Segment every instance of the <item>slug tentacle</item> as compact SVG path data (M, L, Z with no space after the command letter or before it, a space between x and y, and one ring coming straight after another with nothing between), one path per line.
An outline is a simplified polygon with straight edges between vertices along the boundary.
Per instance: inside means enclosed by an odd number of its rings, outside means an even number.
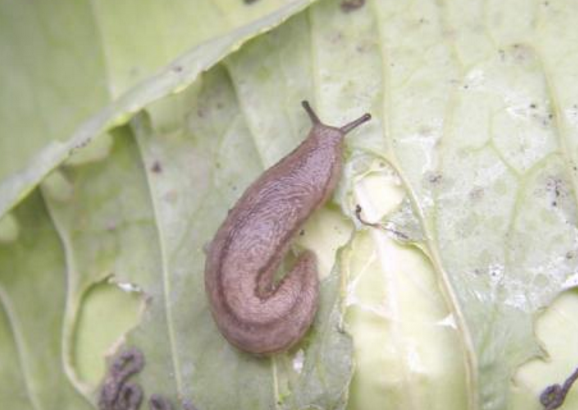
M365 114L359 118L341 127L340 130L345 134L356 128L360 125L370 120L371 119L371 115L367 113L368 114Z
M313 110L310 105L308 101L302 101L302 105L306 112L310 118L313 125L322 124L316 113Z
M302 252L291 271L275 286L274 275L289 248L292 238L313 212L324 204L336 186L341 169L343 137L347 132L369 120L369 113L340 128L330 127L322 123L306 101L302 104L314 125L309 135L298 148L267 170L249 187L231 210L212 241L207 257L205 272L205 286L212 314L219 329L228 341L243 350L258 354L272 353L288 349L300 340L312 323L318 304L319 283L314 254L308 251Z

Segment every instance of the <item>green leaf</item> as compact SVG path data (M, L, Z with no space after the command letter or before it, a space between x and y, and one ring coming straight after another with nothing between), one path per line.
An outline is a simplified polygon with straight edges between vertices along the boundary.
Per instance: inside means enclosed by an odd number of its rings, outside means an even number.
M440 292L458 334L451 337L455 354L464 366L465 407L501 410L509 404L509 381L517 367L540 352L533 333L533 321L537 312L570 284L575 271L576 213L573 100L568 90L576 90L567 73L574 65L573 33L562 34L554 29L566 25L576 11L562 4L552 8L542 5L524 19L512 20L523 6L509 7L492 3L482 12L475 5L463 2L452 4L372 2L352 13L342 13L337 2L325 1L310 8L303 27L280 41L291 22L247 45L242 52L232 56L227 63L260 152L266 153L280 143L269 143L269 138L280 138L293 124L275 107L285 107L294 90L309 90L300 98L313 98L322 118L335 125L366 110L375 114L373 123L349 138L350 150L362 150L391 165L403 185L423 229L424 242L415 244L426 252L438 276ZM363 177L349 182L346 177L340 204L349 215L359 202L373 220L389 217L382 202L387 200L385 187L374 182L375 195L363 187ZM411 354L396 356L402 369L415 376ZM417 335L424 339L423 329L402 334L400 346L408 345ZM397 393L401 398L417 388L415 382L399 383ZM412 293L399 289L395 292L397 312L405 307L404 296ZM305 44L309 32L311 53L295 49L294 43ZM428 403L435 389L425 387L423 403ZM434 355L452 357L442 344ZM481 15L495 16L486 24L478 21ZM568 46L553 46L560 35ZM419 398L406 403L419 409ZM425 379L435 380L439 375L425 373ZM539 20L541 25L529 26L525 21ZM499 21L514 21L507 28ZM375 249L381 249L381 241L376 239Z
M459 409L468 408L468 390L462 343L453 315L438 288L436 273L426 252L406 241L401 241L396 233L403 232L399 227L387 235L381 229L367 228L357 234L348 251L344 269L349 273L347 293L347 319L356 344L355 359L357 366L348 409L402 408ZM403 207L405 193L397 176L382 162L358 157L353 158L349 172L356 172L355 196L364 207L364 215L391 214ZM362 164L373 164L360 174Z
M77 126L107 102L105 62L99 47L97 31L88 2L71 2L59 0L52 2L23 2L16 0L1 0L0 5L0 52L2 63L0 70L0 87L2 94L0 107L0 216L24 197L54 165L49 166L44 162L58 155L54 150ZM27 171L22 170L28 162L29 166ZM16 171L22 173L20 177L15 176Z
M273 21L283 21L283 15L289 15L302 8L307 2L291 0L274 0L250 2L239 0L198 0L193 2L185 0L173 0L169 4L152 0L128 0L121 3L111 0L92 3L93 17L98 26L101 46L106 60L107 78L108 89L114 99L119 96L141 81L156 73L160 69L173 61L176 56L183 54L193 47L222 36L235 35L235 31L244 26L254 26L256 34L264 29L259 20L271 18L265 27L272 27L276 25ZM142 22L146 29L141 25L134 22Z
M71 375L76 385L89 399L94 401L97 385L87 371L82 369L82 363L99 362L102 370L106 350L92 349L82 341L90 342L99 337L103 327L116 320L116 316L102 317L92 323L82 321L82 313L85 308L85 301L95 285L110 277L113 282L143 293L146 307L139 320L145 323L159 317L160 327L140 337L138 347L147 353L147 369L156 370L157 386L171 385L173 380L168 376L171 365L169 334L165 313L160 251L155 241L157 234L147 186L142 165L130 131L125 127L114 132L114 144L108 161L69 168L63 171L63 176L71 188L72 194L64 198L52 195L47 190L45 196L49 210L63 242L67 261L68 297L63 333L65 353L65 364L72 369ZM158 346L158 354L154 354L154 346ZM76 358L80 368L72 361ZM76 355L85 352L81 358Z
M182 124L173 132L155 133L143 115L133 121L139 152L128 129L116 135L109 161L66 169L63 173L74 193L66 197L47 195L50 210L65 246L71 283L65 328L66 346L97 355L102 352L86 350L75 337L80 305L92 283L110 275L119 283L132 284L142 291L147 307L137 327L126 336L126 343L143 351L148 365L139 377L146 394L161 394L175 403L186 399L205 409L295 407L343 408L351 375L350 338L340 330L339 278L331 275L323 284L323 305L308 341L293 353L271 359L257 358L234 349L222 337L213 323L204 294L203 263L203 247L228 208L221 196L240 194L236 187L248 184L247 172L239 172L239 163L231 158L243 159L240 164L255 162L249 134L232 95L233 90L224 70L216 69L203 77L203 87L191 89L159 105L179 103L188 110L183 119L196 118L195 125L191 130ZM74 376L78 384L89 397L97 392L76 368ZM240 396L241 390L252 393ZM95 325L92 332L100 332Z
M215 231L231 203L262 169L260 156L234 96L234 90L225 70L218 68L203 76L202 89L192 89L172 99L150 106L152 129L141 117L134 123L137 139L149 171L149 180L162 249L166 289L171 305L169 317L176 324L173 332L174 354L178 360L175 366L177 394L192 398L194 404L207 409L248 408L271 408L277 402L281 408L341 408L351 374L350 339L337 328L339 317L336 278L328 279L323 288L325 305L313 327L305 352L294 352L288 357L283 356L270 359L257 359L234 349L221 337L208 312L204 292L204 255L202 249ZM192 362L198 370L189 375L183 366ZM296 360L304 361L302 373L294 370ZM238 389L246 389L251 392L245 400ZM327 249L332 256L336 249ZM301 123L308 120L302 116Z
M25 409L91 409L90 405L74 388L67 376L70 368L62 365L62 328L66 301L67 283L61 243L47 214L41 197L36 191L13 213L22 228L18 239L12 243L0 245L0 350L2 359L0 391L0 406L4 408Z
M90 288L110 276L122 286L138 290L146 303L137 325L122 340L145 351L147 366L137 379L147 392L164 394L175 404L186 398L202 409L251 408L426 408L488 410L539 407L537 394L551 382L561 382L569 370L557 370L556 377L524 378L520 365L545 355L541 345L559 362L578 362L574 350L557 347L535 328L536 317L558 294L576 285L577 258L576 97L576 9L568 2L544 2L528 7L526 2L401 2L372 0L353 10L334 0L324 0L232 53L245 40L300 9L300 5L212 41L180 57L158 75L143 74L143 81L89 121L68 143L39 153L38 161L0 185L0 209L4 212L70 154L70 148L130 119L129 126L117 129L97 162L80 161L49 175L42 189L65 250L68 287L63 339L65 366L75 387L94 400L96 377L80 369L73 353L79 340L79 317ZM204 248L233 203L256 176L294 148L305 136L310 126L298 103L308 98L326 123L337 125L370 111L374 120L347 138L344 173L333 202L315 215L294 247L313 249L319 256L325 299L313 331L297 350L264 361L242 354L223 341L209 316L202 285ZM118 76L113 80L119 96L133 79L116 50ZM9 218L2 237L7 246L21 239L24 229L19 217L15 225ZM94 363L104 353L98 348L82 348ZM362 226L354 213L359 204L364 218L377 224ZM357 367L349 397L352 356ZM523 384L523 401L511 380ZM561 328L562 346L572 341ZM26 385L24 375L14 385ZM344 329L354 335L352 345Z
M148 64L135 66L133 60L125 64L126 50L135 48L128 40L135 38L129 35L126 44L115 40L123 35L119 31L133 26L133 21L126 22L127 14L133 8L123 9L124 14L116 14L117 6L115 2L100 5L95 11L105 39L114 38L103 45L106 61L99 55L96 63L90 54L85 57L81 54L98 48L93 18L89 5L79 5L77 9L69 8L68 2L61 1L58 7L38 5L26 5L8 0L3 0L0 10L6 24L0 24L6 35L0 36L11 64L0 70L0 86L18 99L19 105L7 98L2 100L0 107L0 134L19 136L19 138L2 138L0 149L3 154L0 169L0 215L4 214L26 196L47 174L81 148L96 144L92 139L106 137L106 131L128 121L132 115L150 103L182 89L193 82L201 72L205 71L250 38L275 26L307 5L310 0L302 0L263 6L252 12L244 12L231 19L217 9L213 17L203 22L212 29L193 35L192 43L177 41L171 51L196 46L167 66L174 54L159 54L159 48L146 45L139 56L146 60ZM109 74L115 100L79 126L77 125L99 106L107 102L103 87L94 87L94 83L105 84L104 67L107 63L112 65ZM28 27L45 27L36 20L42 15L54 28L55 33L21 31ZM76 16L79 29L78 36L68 36L67 19ZM66 50L65 59L51 58L55 48L54 42ZM20 47L13 39L27 41L38 40L36 48ZM153 7L149 12L156 18L163 12ZM14 16L23 16L32 21L23 24ZM67 90L59 100L53 101L60 89ZM170 23L165 23L161 31L175 29ZM76 58L88 67L76 66ZM46 80L48 74L54 77L54 81ZM66 36L60 45L58 36ZM34 105L38 100L42 105L37 109ZM76 107L77 112L70 112L70 106ZM47 93L46 102L42 101L43 93ZM144 79L132 87L137 78ZM181 26L191 23L183 19ZM20 84L22 89L10 90ZM55 67L44 66L47 61ZM18 56L24 51L30 55ZM20 73L24 69L32 73Z

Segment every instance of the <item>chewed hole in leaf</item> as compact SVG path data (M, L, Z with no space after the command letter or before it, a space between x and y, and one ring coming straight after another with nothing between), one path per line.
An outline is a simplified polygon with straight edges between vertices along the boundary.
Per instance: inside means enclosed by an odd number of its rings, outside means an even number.
M143 300L142 295L125 285L103 281L94 285L87 290L81 302L73 341L74 351L74 360L77 374L81 380L91 385L97 385L102 379L105 373L105 357L115 346L125 333L137 325L139 321L139 314L142 310Z
M571 375L578 366L578 314L578 289L572 289L560 295L536 320L535 331L547 356L543 358L536 358L526 363L519 368L514 377L512 390L514 402L519 408L542 409L539 399L547 387L556 384L563 385L565 380ZM571 409L578 407L578 390L575 385L569 391L561 408Z

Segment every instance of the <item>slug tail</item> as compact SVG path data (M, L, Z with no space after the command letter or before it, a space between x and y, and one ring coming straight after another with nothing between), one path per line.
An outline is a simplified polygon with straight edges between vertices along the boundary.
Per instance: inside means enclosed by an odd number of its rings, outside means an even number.
M252 341L250 348L256 354L271 354L288 350L300 341L313 323L318 308L319 290L319 282L316 265L316 258L314 252L304 250L298 259L294 267L284 278L275 292L276 294L270 299L269 304L265 302L269 309L275 309L276 299L282 297L290 300L290 305L286 305L284 310L279 312L283 318L276 323L272 323L268 328L266 337L267 341L261 336ZM254 332L247 339L255 337Z

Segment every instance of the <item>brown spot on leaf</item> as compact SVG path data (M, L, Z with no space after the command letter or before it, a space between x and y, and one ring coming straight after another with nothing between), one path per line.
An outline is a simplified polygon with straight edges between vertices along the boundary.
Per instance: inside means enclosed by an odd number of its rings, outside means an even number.
M162 172L162 166L160 162L159 161L155 161L151 167L151 171L154 173L158 174Z
M162 396L157 394L153 394L150 398L149 403L150 409L153 410L172 410L173 408L171 404L168 399Z
M559 200L568 196L568 190L564 182L561 178L557 177L550 177L546 182L546 190L551 193L553 197L551 201L551 206L556 207L558 206L558 202Z
M184 400L183 403L183 410L197 410L195 406L188 400Z
M364 6L365 2L365 0L343 0L340 5L341 9L343 12L348 13L358 9Z
M429 183L434 185L439 183L442 179L442 175L438 173L430 173L432 174L427 175L427 180Z
M475 187L470 191L469 195L472 200L477 200L481 199L484 195L484 189L481 187Z

